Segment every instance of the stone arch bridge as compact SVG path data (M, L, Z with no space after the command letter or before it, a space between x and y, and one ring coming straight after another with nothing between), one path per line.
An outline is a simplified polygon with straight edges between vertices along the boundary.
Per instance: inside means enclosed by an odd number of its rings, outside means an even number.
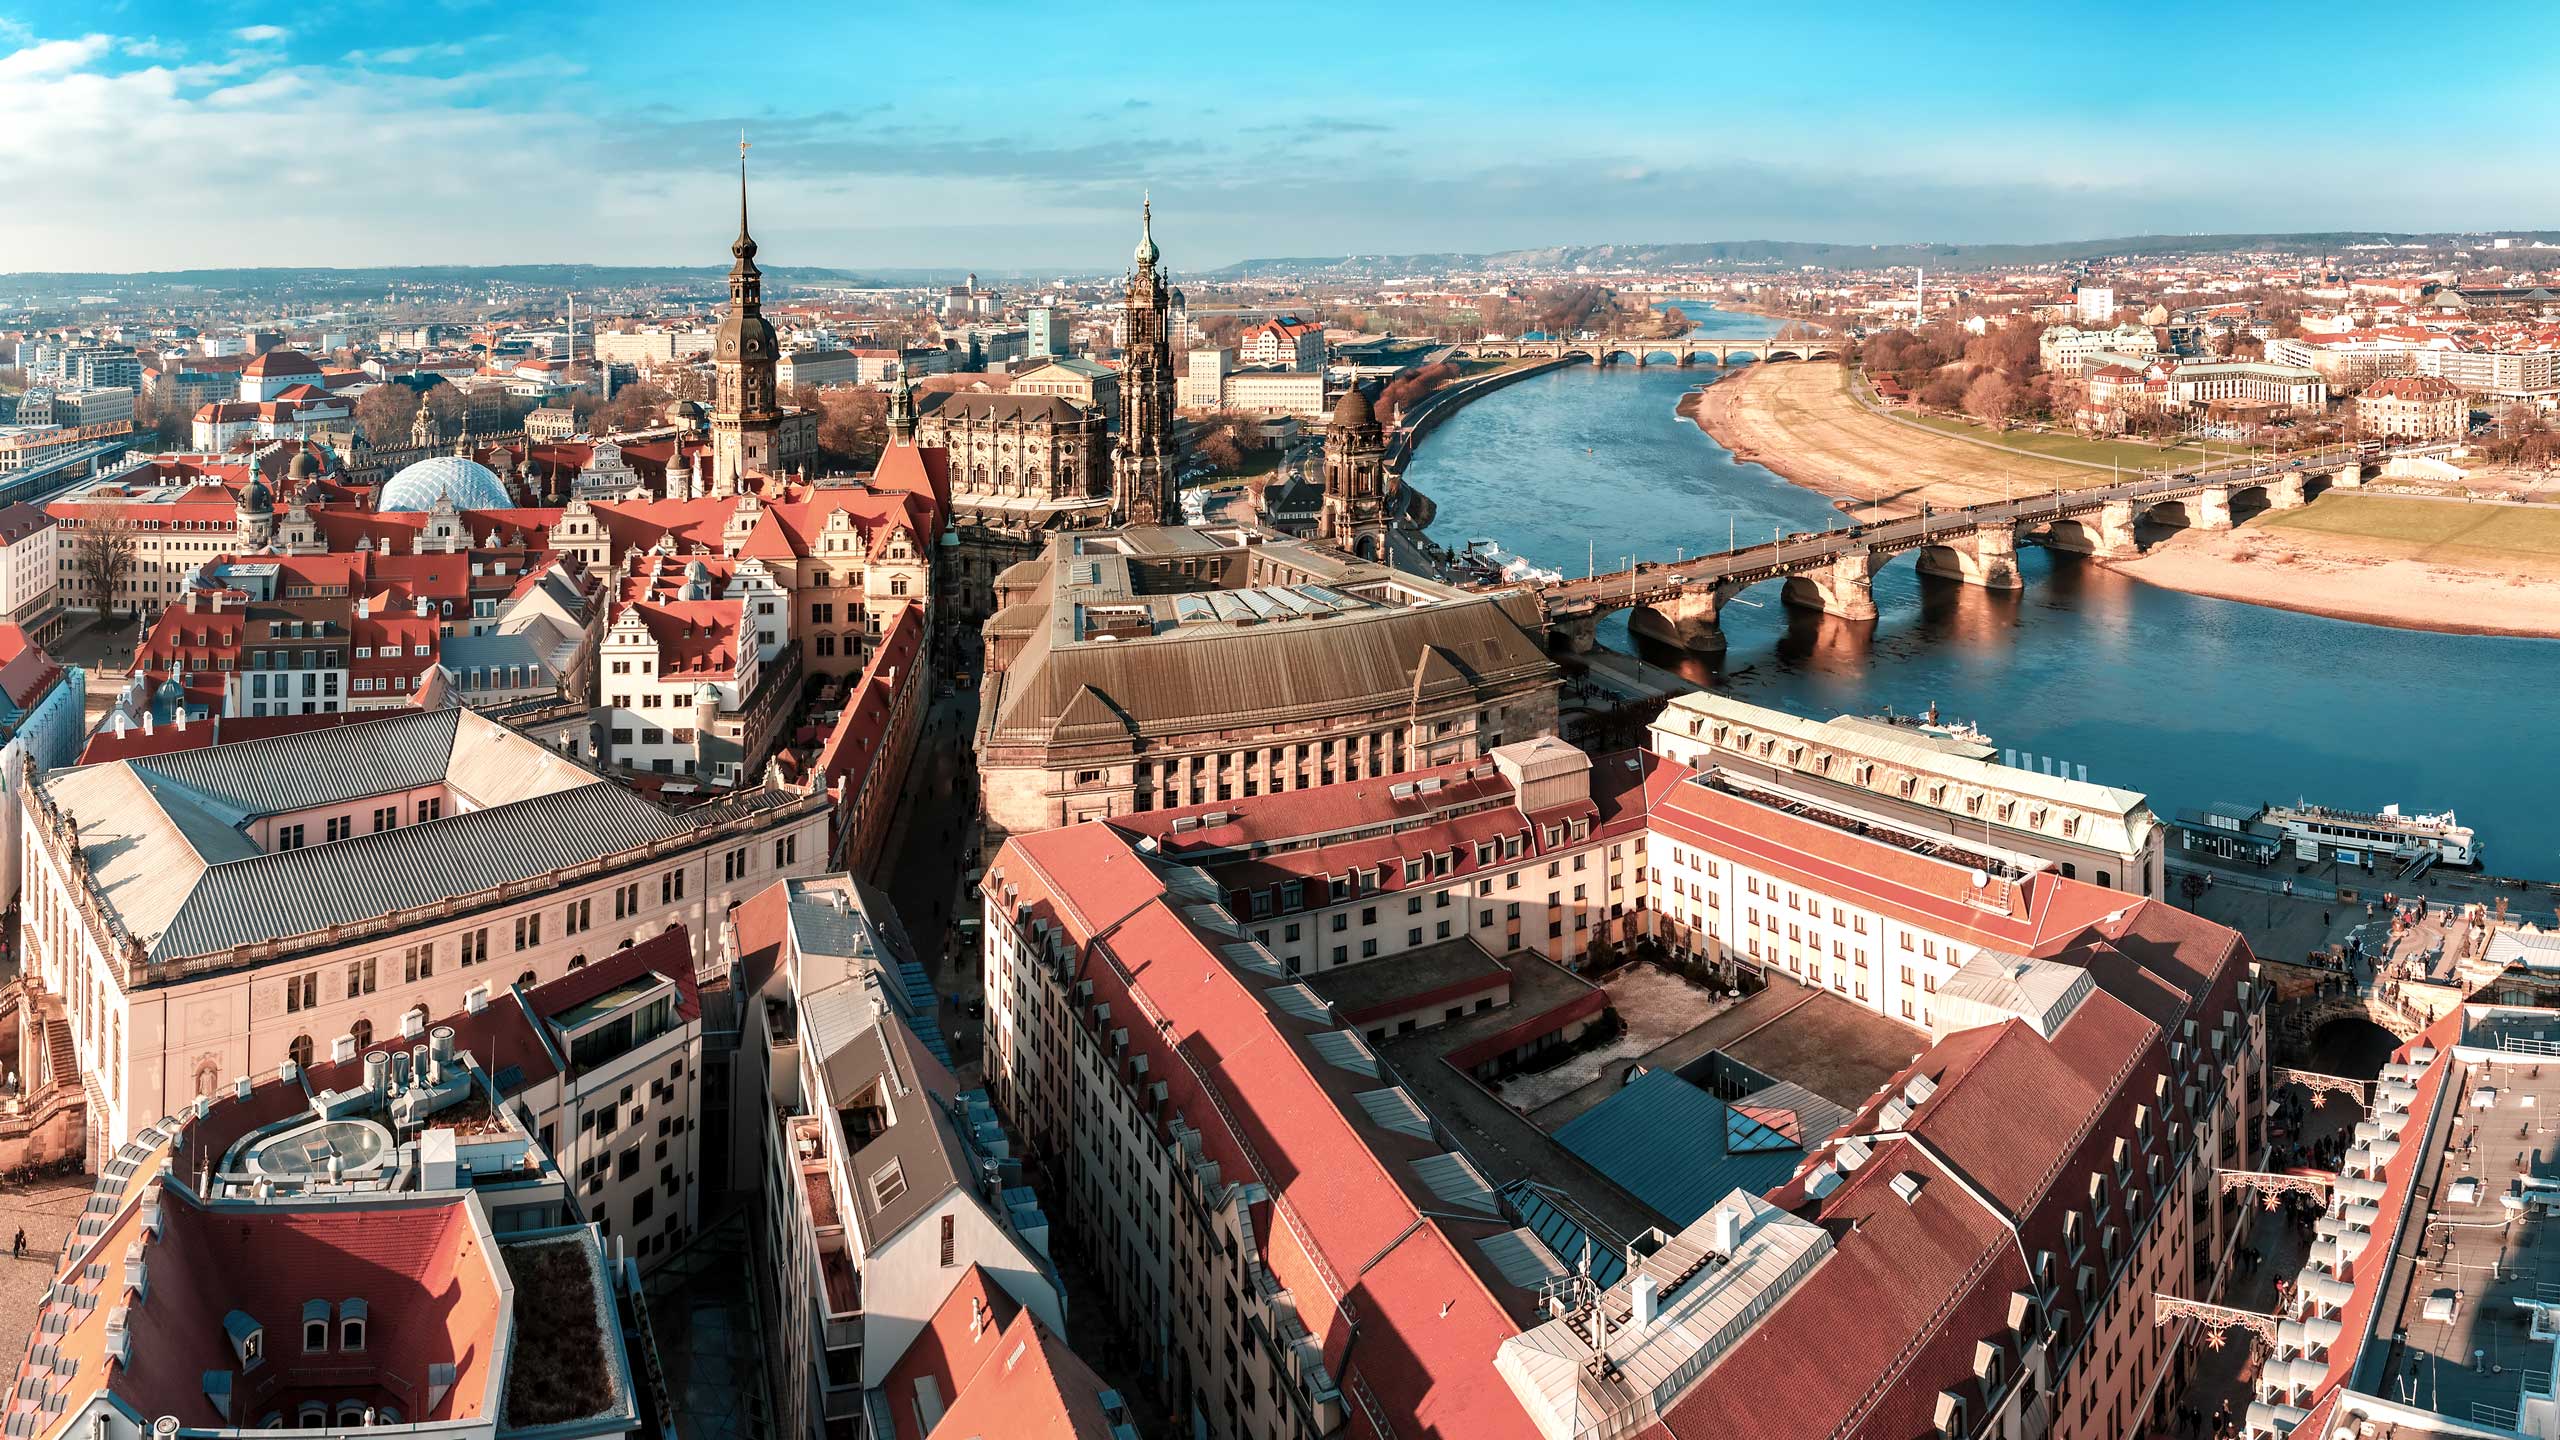
M1876 618L1871 582L1879 566L1912 553L1920 570L1992 589L2023 589L2015 552L2022 541L2109 559L2138 554L2137 525L2146 524L2213 531L2265 510L2297 508L2327 488L2359 486L2380 460L2371 456L2316 470L2298 462L2144 478L1819 531L1671 563L1641 562L1631 569L1539 585L1552 645L1575 651L1591 649L1600 616L1627 609L1637 633L1699 653L1716 654L1726 647L1718 619L1727 603L1759 583L1781 581L1783 603L1858 621Z
M1458 345L1450 353L1451 359L1582 359L1596 366L1630 363L1638 368L1667 365L1683 368L1785 360L1839 359L1843 354L1842 341L1828 337L1789 340L1698 337L1673 339L1642 339L1627 337L1600 337L1591 339L1487 340Z

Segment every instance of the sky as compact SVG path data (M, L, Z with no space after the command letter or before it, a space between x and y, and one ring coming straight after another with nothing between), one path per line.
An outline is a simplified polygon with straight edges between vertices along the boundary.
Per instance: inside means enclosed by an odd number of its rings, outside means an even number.
M749 137L756 233L768 264L1103 272L1124 265L1141 194L1153 192L1168 265L1203 270L1247 258L1740 239L1989 242L2236 230L2560 228L2560 3L2454 0L2426 12L2361 0L2064 7L2013 0L1796 3L1270 5L687 3L454 0L0 0L0 272L290 264L726 263L740 130Z

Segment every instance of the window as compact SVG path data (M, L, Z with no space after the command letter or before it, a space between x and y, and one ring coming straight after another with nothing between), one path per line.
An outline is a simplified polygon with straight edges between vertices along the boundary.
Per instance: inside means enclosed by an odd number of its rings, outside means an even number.
M679 868L665 873L661 878L661 904L672 904L684 898L685 892L685 872ZM635 897L635 913L637 905Z
M353 816L330 817L326 823L325 835L328 842L335 842L350 838L352 832Z
M884 1207L892 1203L904 1194L905 1182L900 1162L893 1160L872 1174L871 1185L876 1205Z
M300 976L288 977L285 984L286 1009L289 1014L316 1007L316 992L317 972L311 972Z
M340 1347L341 1351L358 1352L365 1348L367 1313L365 1301L359 1299L349 1299L340 1306Z
M614 892L614 916L617 920L631 917L639 911L639 886L636 881L616 888Z
M461 937L462 945L460 963L465 968L485 962L488 957L488 931L486 927L463 933Z
M592 900L583 898L568 903L564 910L564 924L562 934L567 935L582 933L591 928Z
M307 1069L311 1063L314 1048L312 1037L306 1033L295 1037L288 1046L288 1060L296 1066Z
M433 976L433 948L431 943L407 947L404 952L404 981L410 984Z
M399 811L397 806L377 807L373 812L372 829L377 833L396 828L399 822Z
M516 918L514 925L514 947L518 952L541 944L541 918L539 914L528 914Z
M296 824L278 828L276 850L283 851L301 848L305 845L305 831L302 825Z
M940 1217L939 1253L940 1265L947 1268L956 1264L956 1218L949 1213Z
M775 855L775 864L777 868L786 867L796 862L796 834L776 838L774 843Z
M748 868L748 852L746 848L741 847L728 852L723 858L723 880L732 883L744 877Z
M329 1324L329 1307L326 1301L314 1300L306 1302L303 1308L303 1347L306 1353L325 1352L328 1348Z

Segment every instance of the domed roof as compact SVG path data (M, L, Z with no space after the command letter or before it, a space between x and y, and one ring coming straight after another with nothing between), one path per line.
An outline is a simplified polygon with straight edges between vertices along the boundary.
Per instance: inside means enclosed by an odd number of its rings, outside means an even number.
M472 459L457 455L442 455L419 460L401 469L382 488L378 509L383 511L426 512L433 510L440 498L448 496L459 509L508 509L515 503L500 478L489 468Z
M1332 426L1339 428L1365 427L1375 422L1373 408L1364 391L1355 383L1341 397L1331 418Z
M273 511L273 499L271 491L263 479L253 477L247 486L242 490L237 508L243 513L268 513Z
M286 474L289 479L299 481L309 480L316 476L318 470L317 462L308 448L296 449L288 464Z

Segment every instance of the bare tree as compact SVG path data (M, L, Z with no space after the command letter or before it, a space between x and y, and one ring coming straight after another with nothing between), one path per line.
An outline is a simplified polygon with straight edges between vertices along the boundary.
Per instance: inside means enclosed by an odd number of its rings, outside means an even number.
M420 403L417 393L404 384L384 383L372 386L356 397L353 408L355 426L372 443L383 446L405 445L410 435L415 413Z
M1966 413L1996 430L2005 430L2011 417L2018 408L2021 397L2015 384L2005 375L1995 371L1979 375L1966 389L1963 402Z
M91 582L97 598L97 609L102 618L112 617L114 596L124 579L134 570L139 556L136 525L121 517L107 518L83 517L72 543L72 562L75 572Z

